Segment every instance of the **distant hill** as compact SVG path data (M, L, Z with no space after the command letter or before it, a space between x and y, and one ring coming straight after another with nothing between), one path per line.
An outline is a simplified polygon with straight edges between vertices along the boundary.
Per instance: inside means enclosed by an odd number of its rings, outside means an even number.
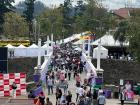
M49 8L47 7L40 1L36 1L35 3L34 10L34 16L36 16L43 12L45 10ZM15 5L16 9L15 11L20 14L22 15L24 10L26 9L26 5L25 5L24 1L20 1L22 2L19 2L19 4Z

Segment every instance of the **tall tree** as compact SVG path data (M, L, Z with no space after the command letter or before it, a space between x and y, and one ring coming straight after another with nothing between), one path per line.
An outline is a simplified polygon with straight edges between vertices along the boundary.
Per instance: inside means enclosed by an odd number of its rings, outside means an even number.
M136 57L137 59L140 63L140 27L139 29L140 25L140 9L133 9L135 10L131 11L132 12L131 17L129 22L129 26L127 31L128 35L129 43L130 44L129 47L130 52L134 55L135 59Z
M121 21L118 25L118 29L116 31L114 35L114 39L119 41L121 45L122 47L123 45L123 44L126 40L127 32L128 26L128 22L126 21Z
M77 2L77 6L75 8L75 16L82 16L84 13L85 9L85 5L83 1L84 0L78 0Z
M28 37L26 36L28 31L27 24L27 23L24 18L19 15L19 14L11 12L7 12L9 13L5 13L4 20L5 20L4 27L4 35L8 38L12 39L17 38L15 39L22 37L26 38L24 37Z
M40 1L36 1L34 5L34 15L37 16L41 14L45 9L47 9L47 7L45 7L45 5ZM23 11L25 11L26 7L25 3L26 2L23 1L19 2L16 6L15 4L16 10L16 12L22 15L23 15Z
M12 11L13 7L14 8L12 4L13 2L14 4L14 0L0 0L0 35L3 31L4 18L4 14L10 11Z
M72 4L72 0L64 0L64 4L61 5L62 11L63 20L62 24L63 30L62 28L63 38L68 37L65 35L69 35L73 34L73 28L72 23L73 25L73 21L74 17L73 19L74 14Z
M24 18L25 16L27 23L28 21L29 27L29 37L31 40L31 35L33 32L33 26L32 21L34 18L34 6L35 0L25 0L26 10L22 13L24 13Z

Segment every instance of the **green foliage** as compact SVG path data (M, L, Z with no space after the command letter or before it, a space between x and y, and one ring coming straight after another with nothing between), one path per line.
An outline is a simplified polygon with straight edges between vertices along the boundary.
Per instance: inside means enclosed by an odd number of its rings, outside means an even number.
M130 46L130 51L133 55L134 53L134 56L138 58L137 59L140 63L140 27L139 29L140 25L140 11L138 11L140 10L136 11L132 14L134 14L131 18L129 22L128 35L129 40L130 44L129 48Z
M80 28L78 31L88 31L86 30L90 31L95 32L97 36L98 37L102 36L110 27L109 22L110 22L109 18L110 20L110 16L106 9L102 7L103 8L99 7L98 6L98 5L96 1L94 0L87 0L87 3L89 4L84 4L84 9L82 9L82 12L83 14L79 16L80 15L76 16L75 20L76 26Z
M4 34L7 38L14 39L15 39L23 37L27 37L26 34L27 36L28 28L27 23L24 18L17 14L18 13L11 12L7 12L9 13L5 13L4 20L5 21L4 26Z
M29 36L32 32L33 33L32 21L34 18L34 14L33 16L34 12L34 4L35 0L25 0L26 10L22 13L24 13L24 18L25 16L26 20L29 24ZM30 39L30 36L29 37Z
M52 8L44 10L44 12L40 15L37 18L38 23L42 24L41 25L41 31L43 39L46 40L46 36L50 35L52 32L54 35L54 39L62 39L72 35L72 34L76 33L80 33L86 31L90 31L95 32L97 37L103 36L105 32L108 31L109 28L112 27L112 23L115 19L112 18L110 22L110 18L111 16L110 14L105 8L101 7L99 7L99 3L97 1L93 0L87 0L85 4L83 0L78 0L77 4L74 8L72 5L72 1L70 0L65 0L63 4L62 4L57 8Z
M4 18L4 14L10 11L12 11L12 10L14 7L13 8L12 3L14 3L14 0L0 0L0 35L3 31Z
M73 29L72 25L74 21L74 17L73 16L74 14L72 12L73 7L72 6L72 0L64 0L64 4L61 5L62 15L63 19L62 20L62 39L66 38L67 37L72 34L73 34Z
M121 44L121 46L123 46L123 42L127 41L126 40L127 33L128 27L128 21L121 21L118 25L118 29L116 31L114 35L114 39L119 41Z

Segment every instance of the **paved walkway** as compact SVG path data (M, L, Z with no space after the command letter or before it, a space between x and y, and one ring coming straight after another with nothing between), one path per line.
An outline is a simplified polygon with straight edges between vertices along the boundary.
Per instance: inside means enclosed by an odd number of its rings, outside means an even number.
M72 93L72 101L75 102L76 98L76 93L75 95L76 89L75 84L75 80L73 78L73 74L72 77L71 81L68 81L69 85L68 90L70 90ZM121 102L117 99L107 99L107 101L106 105L121 105L119 103ZM53 95L48 95L48 97L49 97L53 104L54 105L55 105L56 100L55 95L55 94L51 94ZM82 73L81 76L82 79L86 78L86 74L84 73ZM135 104L124 104L127 105L137 105ZM54 93L55 93L55 89L54 88Z

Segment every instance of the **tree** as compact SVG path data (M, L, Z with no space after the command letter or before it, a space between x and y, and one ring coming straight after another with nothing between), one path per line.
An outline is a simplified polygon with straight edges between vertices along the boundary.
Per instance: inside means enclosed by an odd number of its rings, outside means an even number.
M31 36L30 36L33 32L33 28L32 21L34 18L34 4L35 0L25 0L26 10L22 13L24 13L24 18L25 16L27 23L28 21L29 27L29 37L31 40Z
M47 9L47 7L45 7L45 5L40 1L36 1L34 4L34 15L37 16L41 14L45 9ZM26 7L25 3L26 2L23 1L19 2L16 6L15 4L16 10L16 12L22 15L23 15L23 11L25 11Z
M128 27L128 22L126 21L122 21L118 24L118 28L114 34L114 39L119 41L121 45L122 47L123 45L123 44L126 40L127 33Z
M139 29L140 25L140 10L135 9L134 11L133 9L133 14L132 14L130 19L129 22L128 31L127 29L128 36L127 36L129 40L129 45L130 43L129 48L130 52L134 55L134 58L135 56L140 63L140 27Z
M107 30L108 32L109 26L109 20L110 16L108 11L107 13L107 10L99 5L99 3L95 0L86 0L87 2L87 4L84 4L85 10L84 10L82 15L81 16L77 16L75 22L76 22L76 26L80 27L80 31L90 31L96 33L96 36L99 37L103 35Z
M13 8L12 3L14 3L14 0L0 0L0 35L3 31L4 18L4 14L10 11L12 11L12 10L14 7Z
M17 38L15 39L19 38L23 37L24 37L24 38L28 36L26 36L28 31L27 24L24 18L17 14L18 13L11 12L7 12L9 13L5 13L4 18L5 23L4 24L4 35L8 38L12 39Z
M77 2L77 6L75 8L75 17L80 16L82 16L84 13L85 9L85 5L83 1L84 0L78 0Z
M62 28L63 38L68 37L65 35L69 35L68 36L72 34L73 34L73 25L72 27L74 20L74 14L72 5L72 1L70 0L64 0L64 4L59 5L62 7L60 7L62 11L63 21L62 19L62 24L63 30Z
M54 34L54 40L58 40L58 39L62 38L62 23L63 19L62 12L62 8L58 7L59 8L53 8L55 9L52 8L44 10L44 11L41 15L37 17L37 21L40 22L41 30L40 29L41 33L45 34L44 35L44 38L42 39L46 39L47 38L46 35L48 36L49 35L52 33Z

